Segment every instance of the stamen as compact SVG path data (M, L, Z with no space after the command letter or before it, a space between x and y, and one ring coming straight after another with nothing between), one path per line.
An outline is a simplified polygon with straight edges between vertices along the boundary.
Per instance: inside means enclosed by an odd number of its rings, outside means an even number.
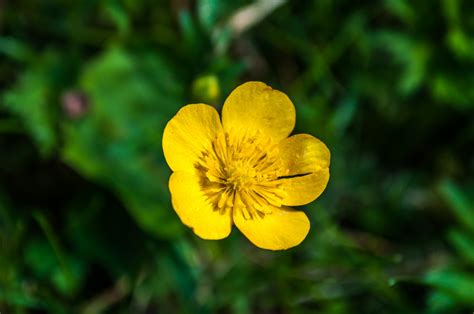
M251 219L272 213L272 207L279 207L284 196L284 191L279 188L278 171L281 167L281 161L279 157L277 145L261 134L245 134L241 136L234 136L223 132L217 136L209 150L204 152L196 166L196 170L200 177L201 190L216 211L223 213L230 210L239 212L246 219Z

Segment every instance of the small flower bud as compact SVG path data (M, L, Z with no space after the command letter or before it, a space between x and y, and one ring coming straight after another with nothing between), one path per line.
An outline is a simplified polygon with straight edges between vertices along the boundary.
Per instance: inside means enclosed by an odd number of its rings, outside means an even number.
M88 111L89 107L89 102L88 98L86 94L80 91L75 90L71 90L64 93L62 97L62 106L64 111L69 118L74 119L78 119L84 116L87 111Z

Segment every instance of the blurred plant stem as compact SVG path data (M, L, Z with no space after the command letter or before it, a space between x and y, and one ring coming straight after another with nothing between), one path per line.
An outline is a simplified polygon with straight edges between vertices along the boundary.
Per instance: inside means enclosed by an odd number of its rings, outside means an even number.
M227 50L232 40L240 36L245 32L257 24L278 8L285 4L286 0L258 0L258 1L243 7L234 12L223 28L216 28L212 36L216 39L216 50L217 54L224 54Z
M131 287L129 280L125 277L120 277L112 287L106 290L100 294L87 301L80 313L83 314L95 314L102 313L129 294Z
M42 213L38 211L34 211L32 215L43 231L48 241L52 248L60 266L63 273L68 282L72 282L73 278L71 270L69 267L62 249L60 245L60 241L56 235L53 228L47 219Z
M285 0L260 0L251 4L240 9L236 12L233 15L229 20L228 24L231 29L236 37L240 36L244 32L258 23L264 19L264 18L286 2Z

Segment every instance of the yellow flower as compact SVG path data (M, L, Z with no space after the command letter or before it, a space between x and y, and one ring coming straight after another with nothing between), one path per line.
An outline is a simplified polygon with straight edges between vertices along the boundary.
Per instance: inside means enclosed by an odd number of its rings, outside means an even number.
M168 122L163 135L163 151L168 164L173 171L169 183L173 207L184 224L192 228L195 234L204 239L222 239L230 235L233 223L252 243L261 248L275 250L286 249L300 244L308 234L310 223L305 213L287 207L304 205L314 200L324 191L329 179L330 152L324 143L309 134L299 134L288 137L295 125L295 107L286 95L260 82L247 82L234 90L225 101L222 111L222 123L217 111L213 107L203 104L193 104L185 106Z

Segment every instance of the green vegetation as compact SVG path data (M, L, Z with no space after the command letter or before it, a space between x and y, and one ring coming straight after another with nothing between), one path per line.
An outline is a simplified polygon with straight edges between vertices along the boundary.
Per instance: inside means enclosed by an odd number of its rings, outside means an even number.
M324 313L454 314L474 312L474 2L466 0L295 1L143 0L45 0L0 1L0 313ZM331 178L327 189L317 201L305 207L313 227L303 244L289 251L273 252L257 249L235 230L223 241L202 241L181 223L171 207L167 183L170 172L162 154L161 137L165 123L186 103L205 102L219 107L232 89L247 80L260 80L287 93L297 108L297 133L310 133L322 139L332 151Z

